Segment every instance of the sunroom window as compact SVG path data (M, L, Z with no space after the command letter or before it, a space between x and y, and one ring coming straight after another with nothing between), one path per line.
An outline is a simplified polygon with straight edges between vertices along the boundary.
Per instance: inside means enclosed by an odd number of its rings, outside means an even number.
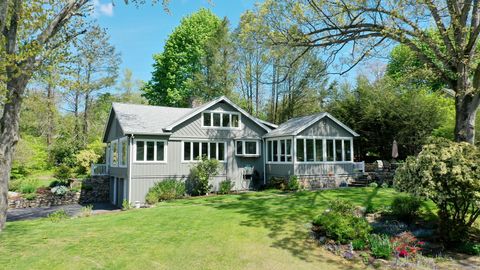
M278 162L283 163L292 161L292 140L290 139L270 139L272 140L267 140L267 162Z
M310 138L297 138L296 143L296 153L297 153L296 157L298 162L335 162L352 161L352 156L351 158L352 150L352 141L349 139L332 139Z

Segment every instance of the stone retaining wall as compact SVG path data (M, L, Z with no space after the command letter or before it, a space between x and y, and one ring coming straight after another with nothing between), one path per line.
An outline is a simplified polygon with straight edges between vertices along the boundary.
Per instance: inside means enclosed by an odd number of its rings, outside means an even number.
M35 198L31 199L24 198L22 194L16 193L10 193L8 200L8 208L18 208L41 207L46 207L59 205L76 204L76 203L85 204L97 202L105 202L109 200L109 177L94 177L89 179L81 180L72 179L70 187L81 187L79 192L69 191L63 195L56 195L47 190L43 190L43 192L36 194Z

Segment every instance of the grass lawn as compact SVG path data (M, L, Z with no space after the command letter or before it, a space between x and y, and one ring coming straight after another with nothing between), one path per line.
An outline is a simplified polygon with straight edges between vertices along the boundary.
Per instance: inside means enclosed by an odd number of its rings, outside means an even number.
M322 212L330 200L337 198L348 199L357 205L378 207L387 206L397 194L393 189L351 188L343 189L285 194L273 191L244 193L240 194L186 199L160 204L156 207L66 220L54 223L47 219L7 223L6 230L0 234L0 267L6 269L350 269L355 266L324 250L309 239L309 221L316 215ZM431 211L431 205L425 205L423 211Z

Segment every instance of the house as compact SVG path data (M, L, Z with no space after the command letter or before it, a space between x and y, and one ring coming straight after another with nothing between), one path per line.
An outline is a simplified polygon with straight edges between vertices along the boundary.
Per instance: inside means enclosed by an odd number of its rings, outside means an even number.
M111 201L119 206L125 198L130 202L144 202L146 193L157 181L169 178L186 179L198 156L205 156L219 160L221 165L220 173L212 182L213 189L217 189L220 181L230 179L235 183L234 189L238 190L250 188L252 177L265 184L272 177L286 177L296 175L303 179L315 179L313 181L327 177L338 179L342 175L350 176L355 172L356 164L353 160L353 140L358 134L327 113L323 113L292 119L279 126L255 118L224 96L196 108L181 108L113 103L102 141L107 144L107 164L92 166L92 175L101 174L110 176Z

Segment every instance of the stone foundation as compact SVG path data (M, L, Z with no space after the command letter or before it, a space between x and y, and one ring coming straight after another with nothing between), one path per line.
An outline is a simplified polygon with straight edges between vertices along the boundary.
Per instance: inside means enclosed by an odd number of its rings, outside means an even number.
M109 200L109 181L108 177L95 177L90 179L78 180L73 179L70 184L70 188L74 188L76 187L81 188L79 192L70 191L63 195L56 195L52 193L47 189L43 189L41 193L36 193L35 198L31 199L24 198L22 194L16 193L9 193L8 200L8 208L18 208L41 207L46 207L59 205L76 204L76 203L85 204L97 202L105 202Z

